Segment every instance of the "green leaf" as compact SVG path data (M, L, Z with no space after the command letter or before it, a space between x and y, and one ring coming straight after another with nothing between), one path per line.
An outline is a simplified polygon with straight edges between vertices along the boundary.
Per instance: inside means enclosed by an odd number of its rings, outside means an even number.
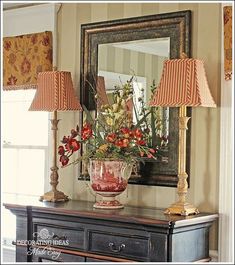
M151 107L150 114L151 112L151 118L150 116L151 124L152 140L152 146L155 147L157 146L157 142L156 129L155 122L154 111L154 107Z
M132 97L133 106L135 115L137 122L139 122L138 113L136 107L136 103L135 105Z
M146 114L135 124L134 129L138 128L138 126L139 128L142 123L143 125L143 122L147 122L146 118L149 116L150 112L146 112L148 113L144 113Z
M91 115L90 111L88 111L85 105L82 105L82 107L86 114L86 120L93 126L95 122L92 116Z
M85 105L82 105L82 107L86 114L86 120L91 124L92 128L92 129L94 132L95 133L97 142L103 144L101 143L105 143L105 142L99 131L99 129L98 131L96 127L96 123L95 121L91 115L90 111L88 111Z

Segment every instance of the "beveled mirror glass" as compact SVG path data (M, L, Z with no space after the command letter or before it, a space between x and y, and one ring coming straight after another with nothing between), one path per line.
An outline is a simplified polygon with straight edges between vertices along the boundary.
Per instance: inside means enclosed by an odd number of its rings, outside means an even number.
M179 58L184 53L190 58L190 32L191 10L177 12L139 17L95 23L85 24L81 26L82 41L81 44L81 89L80 93L81 97L81 102L90 110L96 110L93 96L90 86L95 87L97 76L103 76L105 81L105 85L107 96L111 92L115 85L121 82L125 83L134 73L135 77L137 94L143 92L138 96L144 98L147 105L151 94L151 87L154 82L157 86L161 76L163 61L169 58ZM162 123L160 127L160 131L156 131L156 135L167 135L168 141L165 151L165 155L159 160L146 159L145 165L141 164L137 171L129 180L129 183L147 185L171 186L173 187L177 185L178 162L178 108L158 108L155 114L161 117ZM187 132L187 154L189 154L190 142L190 127ZM187 172L189 172L189 158L187 155ZM79 178L84 180L84 175L82 171L83 177Z

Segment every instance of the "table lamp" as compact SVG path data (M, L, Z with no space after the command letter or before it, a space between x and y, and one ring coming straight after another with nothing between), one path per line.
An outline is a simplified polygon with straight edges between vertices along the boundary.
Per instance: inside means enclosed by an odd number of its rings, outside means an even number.
M187 116L186 108L189 106L192 107L197 107L201 106L206 107L217 107L212 97L209 89L204 66L203 61L201 60L189 58L184 58L182 59L175 59L167 60L164 62L162 75L159 84L153 97L149 106L175 107L179 107L179 162L177 192L179 197L178 201L165 210L165 214L177 214L185 216L199 213L199 210L194 206L186 201L186 197L188 190L186 167L186 133L188 120L191 118Z
M82 110L81 106L75 94L72 81L71 74L70 72L62 71L49 71L47 72L39 72L37 80L37 89L33 100L29 109L31 111L46 111L53 112L53 119L51 119L51 129L53 132L53 164L51 168L50 183L52 188L51 191L45 193L44 195L40 196L40 201L48 201L52 202L67 201L69 197L62 192L57 190L58 180L57 153L57 132L58 128L57 126L59 121L57 118L57 111L69 111Z

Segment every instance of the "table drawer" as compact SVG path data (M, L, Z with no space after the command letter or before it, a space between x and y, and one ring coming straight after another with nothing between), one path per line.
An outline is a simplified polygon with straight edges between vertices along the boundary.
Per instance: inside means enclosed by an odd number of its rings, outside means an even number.
M149 243L148 238L143 237L139 236L131 235L125 234L127 235L112 233L105 233L97 231L90 231L89 235L89 250L93 252L102 253L102 254L115 256L133 259L134 260L141 260L145 261L148 257Z
M39 224L35 224L34 222L34 230L33 232L34 240L42 244L65 248L84 249L85 235L83 228L74 228L57 225Z

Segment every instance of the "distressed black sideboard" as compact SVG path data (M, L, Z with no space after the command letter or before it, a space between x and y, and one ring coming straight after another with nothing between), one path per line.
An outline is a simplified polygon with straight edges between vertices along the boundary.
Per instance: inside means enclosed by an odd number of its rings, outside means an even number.
M128 207L116 210L106 210L94 209L91 202L79 201L70 201L63 203L45 203L29 200L22 202L21 201L4 203L4 206L16 215L16 262L48 262L52 261L69 262L129 262L133 261L152 262L180 262L209 261L209 231L212 224L217 218L217 214L202 213L185 217L163 215L163 209Z

